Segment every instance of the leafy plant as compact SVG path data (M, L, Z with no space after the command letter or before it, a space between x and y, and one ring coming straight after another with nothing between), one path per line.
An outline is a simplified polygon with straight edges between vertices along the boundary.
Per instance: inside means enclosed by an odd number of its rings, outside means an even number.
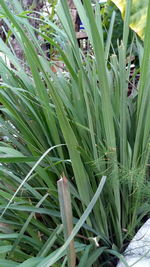
M101 7L101 12L103 24L104 32L104 39L107 39L107 34L109 30L110 25L111 23L112 15L114 12L115 20L113 27L113 34L111 40L113 48L117 53L117 40L121 41L122 40L123 28L123 21L120 10L118 9L114 3L110 0L109 1L108 0L102 9Z
M131 1L132 3L131 13L130 22L130 27L143 39L144 39L144 35L146 26L147 13L148 3L150 1L146 0L141 1L139 0L134 0L136 1ZM110 0L115 3L115 5L119 8L121 12L123 17L125 16L126 0Z
M133 91L131 96L127 97L132 50L133 46L130 47L130 55L127 65L126 60L131 2L127 0L127 6L123 31L123 40L118 47L118 56L110 53L112 33L112 20L105 48L101 20L98 3L93 11L90 0L85 0L83 6L80 0L74 0L92 47L92 53L83 54L78 45L66 0L60 1L57 10L63 29L58 28L56 24L47 20L47 24L55 29L57 42L46 34L39 32L43 38L57 48L64 66L64 71L55 73L51 69L53 63L47 60L35 36L32 28L27 19L12 13L7 7L4 0L0 0L1 12L7 24L19 42L24 51L28 72L24 70L14 52L0 40L0 51L8 57L11 63L9 68L1 57L0 62L1 85L0 94L1 110L5 117L1 117L1 137L6 136L5 142L1 140L0 155L0 174L1 180L0 187L1 193L0 206L2 230L0 251L5 251L5 258L0 261L1 266L47 266L66 266L66 251L71 241L75 239L76 265L80 266L98 266L111 263L116 264L116 258L125 259L120 254L142 221L143 217L149 214L149 195L144 195L145 189L149 187L149 181L146 177L147 166L149 155L149 145L150 129L149 118L150 114L149 99L150 95L149 84L150 22L148 19L146 30L140 80L138 88ZM67 177L71 194L74 229L64 243L63 231L62 226L57 185L62 173ZM148 18L150 14L150 2L149 2ZM13 5L19 5L16 0ZM65 226L65 216L62 220Z

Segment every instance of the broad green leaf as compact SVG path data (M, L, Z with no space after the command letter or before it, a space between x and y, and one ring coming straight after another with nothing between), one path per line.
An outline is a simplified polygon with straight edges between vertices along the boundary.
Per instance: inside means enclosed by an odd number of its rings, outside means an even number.
M143 39L144 39L146 23L147 16L148 0L132 0L132 6L130 20L130 27ZM124 19L125 14L126 4L126 0L112 0L115 4L120 10L122 14L122 15Z

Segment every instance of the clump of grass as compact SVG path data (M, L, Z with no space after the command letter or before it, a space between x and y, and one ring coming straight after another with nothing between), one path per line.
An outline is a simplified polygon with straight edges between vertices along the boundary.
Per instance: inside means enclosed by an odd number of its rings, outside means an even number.
M93 10L90 0L83 1L73 0L76 6L89 38L92 49L92 53L83 54L78 45L66 0L60 1L57 11L63 29L60 29L49 21L45 22L56 30L55 37L56 42L47 35L39 32L45 40L56 47L63 63L65 72L54 73L51 69L53 62L47 61L34 35L34 31L28 22L27 18L11 13L4 1L0 0L1 10L6 22L22 47L27 64L30 71L26 73L13 51L0 40L0 49L9 59L13 66L7 66L4 61L0 58L0 74L2 79L0 94L1 109L4 115L0 120L2 136L7 136L7 142L1 142L0 153L0 179L0 206L2 230L0 251L5 251L4 259L0 263L3 267L11 263L15 267L18 261L23 266L66 266L66 250L73 238L75 238L75 248L78 266L95 266L107 262L109 258L112 263L115 257L119 258L126 242L131 238L143 217L149 213L149 206L144 206L144 202L147 201L147 195L143 195L143 186L149 183L146 177L146 172L149 155L149 145L150 129L149 118L150 114L149 99L149 68L150 40L149 35L150 23L148 19L145 37L143 59L141 65L141 74L137 94L127 97L130 68L130 62L126 63L130 10L130 1L127 1L127 6L123 34L123 40L118 46L118 56L110 53L111 39L115 13L113 15L106 47L104 43L101 19L98 3ZM58 196L57 181L63 173L68 178L71 193L74 229L64 244ZM14 5L19 15L23 11L16 0ZM105 185L103 175L108 176ZM7 233L9 226L11 224L11 233ZM132 44L129 51L132 56ZM148 18L150 14L150 5L149 3Z

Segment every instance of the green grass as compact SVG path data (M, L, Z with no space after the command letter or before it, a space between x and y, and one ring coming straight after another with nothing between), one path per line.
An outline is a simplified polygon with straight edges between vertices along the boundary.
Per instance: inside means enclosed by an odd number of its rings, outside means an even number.
M0 98L2 114L0 120L0 136L7 136L7 142L0 141L0 231L0 266L33 266L66 266L70 253L74 253L78 267L87 266L107 266L111 261L115 267L117 257L124 261L120 254L141 224L144 217L149 215L149 175L147 169L149 157L150 118L149 97L149 66L150 40L149 35L150 21L147 22L144 46L144 53L141 65L141 74L138 89L132 96L127 97L130 63L126 64L126 56L132 53L134 40L127 52L129 15L130 11L130 0L128 4L124 24L123 41L118 46L118 56L110 53L115 13L112 18L106 46L104 44L100 14L98 4L94 14L90 0L84 1L84 7L78 0L74 1L89 38L92 48L85 56L78 46L66 0L60 1L57 11L62 27L58 29L56 25L49 21L44 22L55 29L54 39L39 32L47 41L56 46L60 60L64 63L64 72L54 73L51 68L55 62L47 60L35 37L34 32L27 19L17 15L23 13L19 4L16 0L13 7L17 14L11 13L4 1L0 0L1 10L6 22L20 44L24 52L25 61L28 67L25 72L25 65L20 62L13 51L0 39L0 51L8 57L13 66L7 66L4 60L0 58L0 73L2 80L0 87ZM71 199L68 205L68 212L72 212L71 216L67 216L67 201L70 197L61 192L60 187L58 196L57 182L61 176L67 177ZM73 230L68 235L68 227L72 227L73 220ZM61 198L64 206L58 205Z

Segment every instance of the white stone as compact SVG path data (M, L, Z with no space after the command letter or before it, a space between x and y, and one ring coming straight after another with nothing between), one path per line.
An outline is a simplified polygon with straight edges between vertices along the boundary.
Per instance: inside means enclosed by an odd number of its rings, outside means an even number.
M125 251L124 254L125 259L129 266L133 264L134 267L150 267L150 220L149 218L146 222L140 229L134 237ZM118 267L125 267L125 265L123 263L119 262L117 266Z

